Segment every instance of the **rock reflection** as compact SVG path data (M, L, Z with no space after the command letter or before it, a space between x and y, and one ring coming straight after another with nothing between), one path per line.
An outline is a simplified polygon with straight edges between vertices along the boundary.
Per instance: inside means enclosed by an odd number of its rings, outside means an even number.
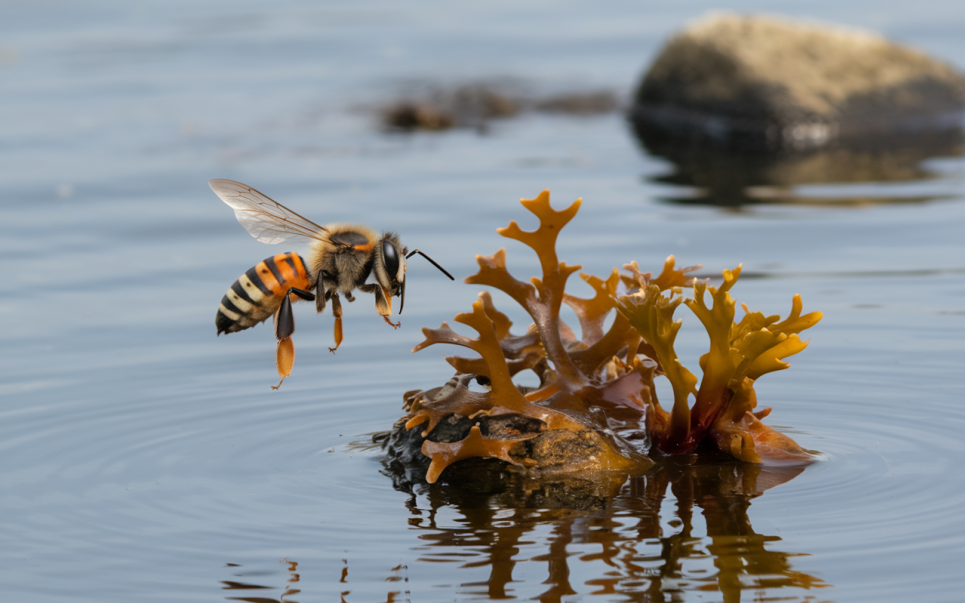
M794 479L805 467L769 467L740 463L695 464L684 461L660 463L646 474L629 478L603 508L507 508L507 493L483 495L444 485L422 486L418 493L428 499L428 509L419 509L415 493L409 502L411 527L421 530L420 561L457 563L462 568L489 567L489 578L483 582L461 583L461 594L495 599L514 598L514 571L524 563L529 568L519 573L532 574L532 563L545 564L545 589L536 599L551 603L572 594L619 595L629 601L681 601L684 592L720 592L724 602L740 601L743 590L751 591L755 599L777 597L783 600L814 600L810 593L766 593L774 589L812 589L830 586L818 577L792 569L792 559L800 554L767 550L781 538L755 533L748 516L750 501L768 489ZM676 501L672 519L661 522L661 508L669 492ZM706 536L694 533L693 518L695 506L706 521ZM452 527L441 526L441 514L449 515L454 508L460 517L444 521Z
M687 140L631 122L635 134L643 149L649 154L668 159L674 165L671 173L653 178L652 181L697 189L694 193L663 197L664 201L677 204L708 205L731 207L759 204L789 204L835 206L849 206L900 203L920 203L956 197L955 190L941 191L942 186L925 185L929 182L941 179L944 175L924 164L925 160L961 156L963 152L963 134L960 129L936 130L878 140L868 140L864 146L843 146L808 152L743 152L717 147L705 140ZM819 195L809 195L799 189L806 185L838 185ZM898 183L922 183L918 186L897 188L876 186ZM843 193L840 185L849 185Z

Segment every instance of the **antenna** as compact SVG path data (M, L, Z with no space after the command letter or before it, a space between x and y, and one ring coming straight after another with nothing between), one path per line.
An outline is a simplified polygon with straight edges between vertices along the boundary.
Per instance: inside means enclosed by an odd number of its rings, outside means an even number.
M427 260L434 266L452 280L455 280L452 275L430 257L417 249L409 253L405 258L408 259L414 255L419 254ZM401 293L401 298L399 310L399 315L401 315L404 307L405 291L406 279L403 279Z

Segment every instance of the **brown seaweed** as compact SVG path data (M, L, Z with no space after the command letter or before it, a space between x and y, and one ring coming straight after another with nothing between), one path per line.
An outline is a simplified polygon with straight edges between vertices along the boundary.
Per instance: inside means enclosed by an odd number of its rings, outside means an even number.
M496 232L529 246L539 257L542 275L527 282L514 278L506 268L505 248L488 257L477 256L479 271L465 282L497 288L525 309L534 322L523 335L512 335L510 318L496 309L490 295L483 291L469 313L458 314L454 320L476 331L476 339L457 333L445 322L437 329L423 328L425 339L413 352L441 342L476 351L480 358L446 357L458 374L446 387L407 393L405 431L419 429L422 455L431 459L424 479L434 483L448 465L470 458L499 459L517 471L536 473L644 468L653 463L647 456L689 454L708 446L741 460L756 463L807 463L812 455L788 437L761 423L771 409L758 410L754 385L759 376L789 367L783 359L805 348L798 334L821 320L820 312L803 315L800 296L795 296L788 319L745 310L740 322L735 322L735 302L730 294L742 267L723 271L723 283L716 287L688 276L700 266L678 269L671 255L657 277L641 272L635 262L624 265L624 275L615 269L605 279L581 273L594 292L593 298L579 298L565 293L567 279L581 268L558 261L555 240L579 210L581 199L559 212L551 207L547 190L535 198L521 203L541 221L535 232L523 231L515 221ZM699 318L710 338L710 350L700 358L701 380L683 366L673 347L682 322L673 315L682 303ZM666 411L657 400L654 378L667 377L675 394L672 408ZM539 377L539 386L523 390L513 382L515 375L529 369ZM564 303L574 310L580 324L580 337L559 318ZM473 392L468 386L473 379L490 386L488 392ZM693 298L682 297L684 286L692 287ZM614 310L615 318L606 330L604 325Z

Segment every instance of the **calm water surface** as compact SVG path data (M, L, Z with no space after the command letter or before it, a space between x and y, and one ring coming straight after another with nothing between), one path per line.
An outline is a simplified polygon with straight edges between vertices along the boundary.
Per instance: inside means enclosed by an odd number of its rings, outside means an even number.
M447 601L513 598L563 601L957 601L965 588L963 365L965 361L965 165L956 144L939 152L816 157L810 164L741 165L728 158L661 158L644 151L619 113L585 118L533 115L492 123L487 130L404 136L381 133L371 110L413 82L452 83L511 77L539 93L605 88L626 96L665 38L711 3L486 3L454 9L448 3L224 2L60 3L5 3L0 21L0 261L0 592L5 601ZM614 485L604 510L518 509L498 500L439 487L396 490L369 438L399 417L402 392L442 384L451 374L437 347L412 355L420 330L468 309L477 292L413 258L402 329L392 332L365 297L345 308L345 344L331 356L331 317L297 306L296 371L275 393L274 342L268 326L216 339L213 320L220 296L242 271L279 250L251 239L205 184L213 177L240 179L317 221L363 221L378 229L395 229L462 279L475 271L474 255L507 246L515 275L533 274L536 258L494 233L512 219L534 226L517 202L549 187L557 207L583 196L583 209L560 240L560 257L598 275L632 259L653 270L672 252L682 264L704 263L708 275L744 262L735 297L757 311L786 314L794 293L825 316L791 370L763 378L758 397L775 411L768 419L824 458L802 472L733 465L698 467L679 462ZM965 11L957 1L737 3L731 9L766 9L875 29L965 67ZM706 345L696 319L684 313L679 355L692 369Z

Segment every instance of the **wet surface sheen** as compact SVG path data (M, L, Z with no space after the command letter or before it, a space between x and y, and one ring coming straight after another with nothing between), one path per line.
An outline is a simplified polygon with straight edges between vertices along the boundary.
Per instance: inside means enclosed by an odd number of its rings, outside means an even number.
M963 590L963 503L965 319L965 198L960 140L934 147L763 160L663 149L647 151L619 113L577 118L537 113L447 133L403 135L382 133L371 110L413 81L452 83L512 76L541 93L609 89L626 96L666 36L710 6L488 4L456 9L444 3L247 4L227 3L54 4L9 6L0 28L0 159L0 253L5 271L0 293L0 577L5 601L441 601L515 598L548 601L957 601ZM345 343L331 355L332 319L298 303L295 370L277 393L272 331L267 325L217 339L213 322L218 302L233 280L264 257L299 246L266 247L249 237L205 184L209 178L240 179L317 222L362 221L377 230L394 230L461 279L476 271L475 258L507 243L493 232L513 218L532 229L517 201L549 188L557 208L583 196L583 209L559 241L560 258L598 276L631 259L656 270L671 252L682 266L703 262L707 275L745 264L733 296L754 310L785 314L795 293L825 317L789 370L764 377L757 388L761 405L775 407L768 420L823 457L804 471L676 462L611 485L613 494L591 509L514 508L503 499L439 486L396 489L369 440L399 417L403 392L442 385L451 375L438 350L409 354L421 333L471 306L478 289L449 281L418 257L409 262L406 308L398 332L383 324L369 295L345 306ZM965 68L964 13L957 3L937 0L912 6L817 3L806 16L877 29ZM680 356L694 365L707 344L695 318L681 311ZM522 275L537 269L525 251L509 243L509 268ZM774 8L743 1L735 10Z

